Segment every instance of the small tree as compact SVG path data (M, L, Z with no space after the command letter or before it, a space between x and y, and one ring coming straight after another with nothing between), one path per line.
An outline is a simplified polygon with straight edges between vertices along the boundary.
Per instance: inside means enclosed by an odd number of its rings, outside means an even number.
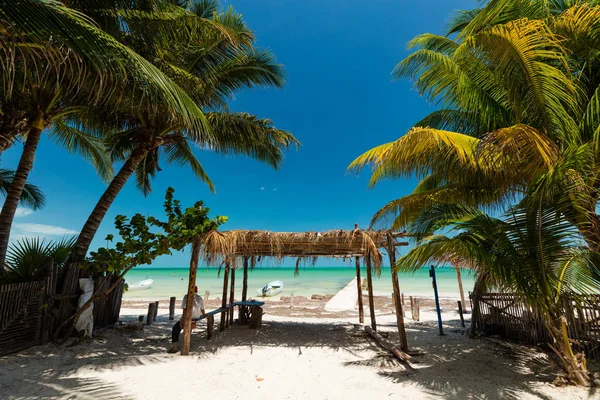
M168 188L165 197L165 202L164 207L168 218L168 222L161 222L155 219L148 219L153 225L160 226L167 235L171 247L176 250L180 250L189 244L192 244L192 249L190 263L190 270L186 306L183 314L182 323L184 334L181 346L181 355L188 355L190 347L191 319L194 297L194 290L201 246L203 237L208 233L216 229L229 219L224 216L218 216L214 219L210 219L208 216L210 209L205 207L202 201L196 202L193 207L188 208L182 211L179 200L174 199L174 188Z
M182 250L187 244L192 243L192 259L190 265L190 286L188 290L188 301L184 315L184 328L188 334L191 326L191 313L187 312L193 307L193 293L201 243L203 234L213 230L223 223L227 221L227 217L217 217L213 220L208 218L209 209L204 207L202 201L196 202L194 206L182 212L180 202L173 197L174 189L169 187L166 192L164 207L167 221L163 222L152 216L146 217L140 214L135 214L129 221L126 216L120 215L115 218L115 226L122 240L116 243L114 248L100 248L95 252L91 252L86 264L81 267L106 274L103 283L112 278L112 284L106 289L102 289L104 285L98 285L101 289L95 292L92 296L77 312L74 316L61 324L55 333L55 338L66 325L71 322L70 328L64 337L68 337L81 314L90 307L92 303L105 297L115 289L124 278L127 272L139 265L150 265L158 256L171 254L172 250ZM106 240L110 242L114 239L114 235L107 235ZM153 231L152 227L160 228L157 232ZM189 352L189 339L187 344Z

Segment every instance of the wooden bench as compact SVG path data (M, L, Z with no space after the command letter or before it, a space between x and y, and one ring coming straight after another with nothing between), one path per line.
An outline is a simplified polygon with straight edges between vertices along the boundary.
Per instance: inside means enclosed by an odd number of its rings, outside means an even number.
M250 327L255 329L260 327L262 323L262 313L263 315L262 306L266 303L257 301L240 301L212 311L206 313L206 317L203 315L193 321L195 322L206 318L207 322L207 339L211 339L214 331L214 315L225 312L236 306L248 309L249 315Z

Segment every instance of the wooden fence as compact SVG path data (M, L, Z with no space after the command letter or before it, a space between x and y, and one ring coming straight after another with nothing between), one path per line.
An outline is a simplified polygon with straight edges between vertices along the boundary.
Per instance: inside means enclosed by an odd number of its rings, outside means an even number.
M478 333L485 335L497 335L526 344L545 346L551 343L551 338L540 315L534 311L524 299L514 294L496 293L486 293L481 296L478 302L474 301L473 294L469 293L472 303L472 328ZM575 301L567 297L563 303L563 314L567 319L567 328L575 352L584 351L588 358L600 359L600 295L588 295Z
M47 343L60 322L59 316L64 307L68 307L71 313L75 311L74 301L80 294L74 294L64 295L56 294L57 280L57 270L49 265L48 277L43 281L30 282L0 285L0 356L19 351L35 345ZM118 321L124 284L122 281L108 296L94 303L94 328L99 328L111 325ZM113 282L110 278L105 280L101 275L94 276L96 284L95 290L99 290L99 285L104 282L103 289L107 289Z
M43 318L43 310L41 306L44 302L46 290L46 281L38 281L15 284L0 285L0 356L12 353L36 345L40 343Z

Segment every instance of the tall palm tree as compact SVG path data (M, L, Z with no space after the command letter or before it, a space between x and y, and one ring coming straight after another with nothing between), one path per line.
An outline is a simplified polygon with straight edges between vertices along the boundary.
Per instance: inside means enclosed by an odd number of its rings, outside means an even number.
M151 191L150 179L158 172L160 158L167 162L189 166L198 178L214 189L211 181L192 151L189 141L203 148L225 154L244 154L278 167L283 158L282 150L298 143L290 133L274 128L270 120L260 118L244 113L230 113L227 108L227 102L240 88L260 86L281 86L283 82L283 71L270 52L253 47L254 37L238 14L231 7L218 13L218 3L214 1L189 3L190 18L204 19L221 27L217 34L212 29L188 43L162 48L161 38L152 36L143 28L144 43L151 42L150 50L146 49L146 56L160 60L159 66L176 81L205 112L210 132L201 131L160 114L152 115L128 112L122 113L111 111L109 119L101 116L99 121L97 109L83 116L84 126L93 126L99 123L98 129L112 132L107 141L108 150L114 161L122 161L123 165L94 208L80 233L73 256L74 265L82 261L101 222L112 203L131 175L135 174L138 187L145 195ZM116 125L105 125L105 120L117 121Z
M596 37L600 7L593 2L540 8L543 1L494 1L481 10L461 14L449 30L460 33L456 39L428 34L418 36L410 44L418 49L398 65L394 74L413 78L418 90L440 105L440 109L417 123L415 128L396 141L375 148L355 160L350 167L359 170L367 165L375 166L371 186L383 179L416 174L423 180L411 195L390 202L375 215L373 222L393 221L394 228L407 224L429 205L439 202L457 202L461 204L501 208L527 195L534 203L539 196L550 202L555 194L571 188L573 200L563 211L572 223L576 223L591 249L597 249L600 243L600 218L595 212L600 184L596 172L600 159L597 130L600 125L600 61ZM498 22L483 16L492 14L500 17Z
M19 0L14 2L0 4L0 23L3 29L0 33L1 50L5 56L0 74L2 95L0 104L7 117L0 122L0 150L7 148L18 135L25 138L23 152L0 214L0 262L4 261L14 215L33 163L36 150L43 131L57 119L76 112L80 106L113 104L118 106L157 112L156 103L160 104L160 111L186 123L206 127L201 111L183 90L151 63L101 30L86 16L53 0ZM70 148L87 155L106 175L110 175L110 167L101 151L97 150L96 142L86 135L64 136L70 130L54 130L53 136Z
M420 215L412 222L410 230L418 236L425 235L418 245L398 260L396 267L399 271L414 272L428 263L442 263L453 262L473 268L480 276L484 277L488 286L498 286L521 295L544 319L545 328L553 339L552 348L559 360L559 364L573 383L588 384L589 379L583 354L574 354L566 331L566 320L563 310L565 296L576 296L588 293L597 293L600 288L600 253L591 251L582 244L582 239L575 227L553 208L534 209L512 208L503 219L493 218L476 209L452 204L436 204ZM434 234L442 229L447 235Z

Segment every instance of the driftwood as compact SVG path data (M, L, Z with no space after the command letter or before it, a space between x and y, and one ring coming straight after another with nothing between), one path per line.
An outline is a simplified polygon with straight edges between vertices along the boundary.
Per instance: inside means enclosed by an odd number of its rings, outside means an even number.
M373 330L370 326L365 325L364 328L367 333L371 336L378 345L391 353L400 361L407 371L412 372L418 372L408 363L419 363L413 357L401 350L400 346L396 346L383 337L377 332Z

